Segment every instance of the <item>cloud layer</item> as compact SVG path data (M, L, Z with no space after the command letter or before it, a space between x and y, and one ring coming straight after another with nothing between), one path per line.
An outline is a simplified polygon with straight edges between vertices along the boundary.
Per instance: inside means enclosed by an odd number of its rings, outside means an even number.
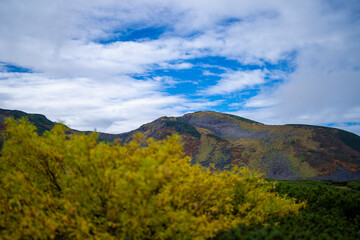
M312 1L268 1L264 0L250 1L227 0L197 1L136 0L129 2L110 0L47 1L43 0L25 1L2 0L0 6L0 107L45 114L53 120L60 120L77 129L116 132L128 131L164 115L180 115L187 112L201 110L215 110L234 113L270 124L295 123L319 124L340 127L360 134L360 71L360 23L360 5L357 0L341 1L334 0Z

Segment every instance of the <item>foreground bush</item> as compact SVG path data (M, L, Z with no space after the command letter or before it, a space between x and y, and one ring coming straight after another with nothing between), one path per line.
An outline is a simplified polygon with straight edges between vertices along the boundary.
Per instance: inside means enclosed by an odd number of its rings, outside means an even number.
M22 239L26 238L45 239L125 239L183 239L187 238L202 239L213 237L220 231L242 223L247 226L261 225L278 220L291 213L297 213L304 204L296 204L294 200L281 197L274 191L274 184L267 182L257 174L246 169L235 169L230 172L218 172L196 166L190 166L188 157L184 157L178 135L162 141L149 140L146 147L139 146L140 139L135 140L124 146L98 142L96 134L84 135L66 135L64 126L58 125L51 131L39 136L35 131L35 127L23 119L18 123L14 120L8 118L5 140L0 161L0 236L5 239Z

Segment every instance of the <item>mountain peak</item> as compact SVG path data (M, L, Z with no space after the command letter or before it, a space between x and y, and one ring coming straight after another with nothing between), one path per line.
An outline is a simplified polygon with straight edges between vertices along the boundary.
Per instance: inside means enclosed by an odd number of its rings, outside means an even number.
M263 124L252 120L235 115L224 113L217 112L213 111L199 111L197 112L185 114L184 116L180 117L184 119L185 119L197 117L211 116L215 118L227 120L232 121L239 121L244 123L257 124L261 124L261 125Z

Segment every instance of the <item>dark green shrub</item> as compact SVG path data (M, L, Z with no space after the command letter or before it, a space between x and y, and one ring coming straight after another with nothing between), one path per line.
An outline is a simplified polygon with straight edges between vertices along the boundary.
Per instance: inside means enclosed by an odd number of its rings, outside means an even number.
M241 225L226 232L219 232L215 239L315 239L360 239L360 192L349 189L342 189L337 187L342 186L346 186L352 188L356 188L360 185L360 181L343 182L321 181L278 181L275 191L283 196L287 196L298 199L298 201L307 201L307 206L301 210L299 216L291 215L280 221L280 225L274 222L265 228L261 226L249 226Z

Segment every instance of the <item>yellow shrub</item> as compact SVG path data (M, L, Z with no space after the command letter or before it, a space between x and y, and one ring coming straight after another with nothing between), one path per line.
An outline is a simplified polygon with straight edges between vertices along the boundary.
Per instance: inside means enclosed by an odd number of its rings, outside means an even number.
M251 224L265 224L270 220L276 220L290 213L297 213L304 204L296 204L294 200L282 198L272 191L274 186L266 181L257 174L244 168L221 172L203 168L197 165L191 166L189 157L184 156L178 136L172 136L162 141L149 140L146 147L140 147L140 136L125 146L98 142L96 134L66 136L64 126L58 125L51 131L39 136L34 132L35 128L25 120L18 122L8 118L5 140L0 161L0 236L6 239L18 239L31 238L44 239L63 238L92 239L123 239L127 237L131 239L204 239L215 236L218 231L225 230L240 223Z

